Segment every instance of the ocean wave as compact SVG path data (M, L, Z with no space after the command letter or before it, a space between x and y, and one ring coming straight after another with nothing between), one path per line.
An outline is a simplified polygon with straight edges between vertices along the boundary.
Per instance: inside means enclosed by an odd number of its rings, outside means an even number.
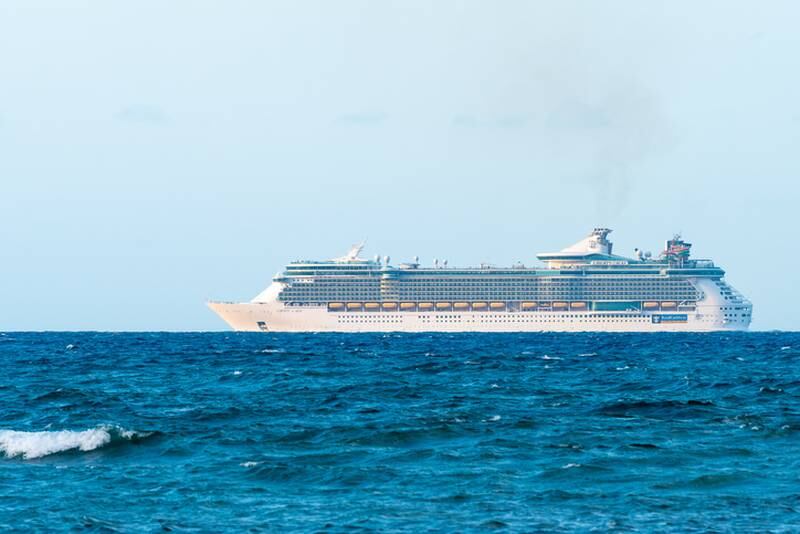
M784 503L795 494L795 443L800 443L800 334L704 334L404 334L384 340L380 334L201 334L9 333L16 341L0 344L0 359L6 371L0 379L0 474L0 500L0 529L116 531L227 531L233 525L255 531L290 525L299 531L382 530L448 530L456 520L464 530L553 531L794 531L797 512ZM138 439L104 424L155 433ZM260 353L281 348L281 354Z
M83 452L92 451L118 441L136 441L151 436L154 432L139 432L125 429L117 426L104 425L82 431L63 430L59 431L32 431L0 430L0 452L9 458L20 457L24 459L34 459L73 450L78 450Z
M703 416L716 409L716 405L709 400L688 399L690 400L623 400L605 405L596 410L596 413L611 417L629 418L636 417L663 418L681 418Z

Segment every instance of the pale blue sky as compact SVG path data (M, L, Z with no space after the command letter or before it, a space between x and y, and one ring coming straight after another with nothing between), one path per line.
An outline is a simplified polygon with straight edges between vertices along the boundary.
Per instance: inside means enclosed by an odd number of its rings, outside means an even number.
M613 227L617 253L628 253L636 246L658 252L671 233L681 230L699 256L713 258L728 271L728 280L754 301L754 329L796 329L800 326L797 229L800 165L800 6L797 2L487 1L150 2L5 0L0 11L0 329L221 329L226 326L203 305L206 298L249 299L290 259L339 256L352 242L369 237L366 254L389 254L396 260L446 258L453 264L533 262L536 252L568 246L597 224Z

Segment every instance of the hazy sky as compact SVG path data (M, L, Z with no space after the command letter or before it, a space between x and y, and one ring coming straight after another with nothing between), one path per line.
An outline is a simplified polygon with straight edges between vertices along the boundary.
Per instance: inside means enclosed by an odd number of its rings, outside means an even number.
M636 246L658 253L671 233L681 230L699 257L710 257L728 271L728 281L754 301L754 329L800 328L797 230L800 166L800 6L799 2L485 1L298 1L152 2L4 0L0 6L0 329L222 329L226 325L204 306L205 299L249 300L291 259L340 256L352 242L368 237L367 254L390 254L395 260L448 258L451 265L533 263L536 252L561 249L600 224L614 228L615 251L628 254Z

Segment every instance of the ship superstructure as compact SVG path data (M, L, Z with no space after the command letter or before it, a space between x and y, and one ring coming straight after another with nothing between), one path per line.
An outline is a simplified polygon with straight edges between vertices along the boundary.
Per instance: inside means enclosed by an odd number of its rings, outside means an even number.
M676 236L668 242L658 258L637 249L632 258L613 254L607 228L595 228L586 238L558 252L537 254L541 267L516 266L505 268L487 266L456 268L435 260L432 267L423 267L418 260L393 266L388 258L361 259L363 243L353 247L345 256L325 261L295 261L274 277L272 285L248 303L209 302L209 306L237 331L335 331L350 332L373 331L488 331L686 331L747 330L751 320L752 304L723 280L725 272L709 260L690 259L691 244Z

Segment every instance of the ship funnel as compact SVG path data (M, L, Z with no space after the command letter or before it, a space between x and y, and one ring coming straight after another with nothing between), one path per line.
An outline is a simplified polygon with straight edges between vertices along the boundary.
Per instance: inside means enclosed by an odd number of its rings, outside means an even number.
M385 257L384 255L384 264L388 266L390 262L390 256L386 255Z

